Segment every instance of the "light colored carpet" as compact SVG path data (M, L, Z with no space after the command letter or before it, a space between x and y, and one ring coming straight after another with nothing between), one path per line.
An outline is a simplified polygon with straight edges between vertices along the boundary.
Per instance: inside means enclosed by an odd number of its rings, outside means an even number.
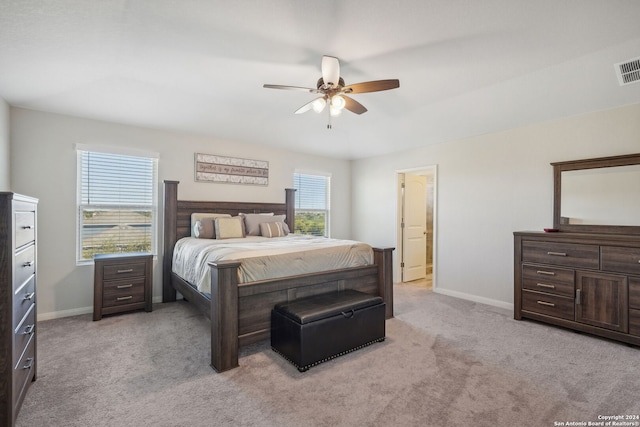
M640 349L528 321L516 322L509 311L432 293L423 287L395 285L395 318L387 321L387 340L341 357L301 373L271 350L266 341L243 349L239 368L217 375L209 366L209 326L206 319L185 302L155 305L152 313L139 312L107 317L96 323L87 315L41 322L38 326L38 378L29 391L17 420L17 426L418 426L553 426L566 421L598 421L598 415L640 414Z

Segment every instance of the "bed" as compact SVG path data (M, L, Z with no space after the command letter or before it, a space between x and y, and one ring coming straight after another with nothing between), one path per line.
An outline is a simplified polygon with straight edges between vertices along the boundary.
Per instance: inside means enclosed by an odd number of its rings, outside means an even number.
M177 200L178 181L164 181L164 233L163 256L163 302L176 301L178 292L211 320L211 367L219 373L238 367L238 351L241 347L270 337L270 312L275 304L292 301L303 297L348 289L353 289L382 297L386 305L386 318L393 317L392 248L372 248L372 264L254 281L240 281L242 261L232 260L221 260L208 262L209 273L207 277L210 293L202 293L191 283L173 271L174 250L179 240L192 235L191 214L196 213L218 213L236 216L242 213L270 213L287 216L285 221L290 230L294 230L294 189L285 189L285 203L273 203L194 201Z

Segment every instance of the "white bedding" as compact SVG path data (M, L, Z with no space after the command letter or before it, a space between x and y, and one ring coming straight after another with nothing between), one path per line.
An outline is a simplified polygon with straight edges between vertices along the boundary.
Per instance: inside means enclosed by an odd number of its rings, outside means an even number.
M210 294L210 269L207 262L233 260L242 262L238 272L239 283L244 283L289 276L373 264L373 250L369 245L356 241L290 234L286 237L270 238L259 236L221 240L186 237L177 241L174 250L172 268L175 273L196 287L201 292Z

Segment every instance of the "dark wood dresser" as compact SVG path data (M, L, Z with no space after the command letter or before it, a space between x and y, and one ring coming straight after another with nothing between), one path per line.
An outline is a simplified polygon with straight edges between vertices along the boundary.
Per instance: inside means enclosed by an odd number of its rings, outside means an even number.
M94 304L93 321L101 320L103 315L112 314L140 309L144 309L148 312L152 311L152 271L153 255L149 253L119 253L115 254L98 254L94 256Z
M560 232L556 233L532 232L515 232L514 297L514 319L529 318L633 344L640 345L640 237L632 235Z
M36 245L37 199L4 191L0 195L0 426L13 426L17 415L31 382L35 381L37 361L36 354Z

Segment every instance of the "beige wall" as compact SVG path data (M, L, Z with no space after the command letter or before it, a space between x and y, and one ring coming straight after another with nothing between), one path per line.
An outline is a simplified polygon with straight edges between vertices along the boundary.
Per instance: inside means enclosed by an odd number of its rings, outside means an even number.
M76 266L75 258L76 232L76 156L74 143L121 146L160 153L158 195L162 194L161 182L166 179L180 181L179 198L189 200L210 200L284 202L284 188L293 186L293 169L324 171L332 174L331 204L332 208L331 235L338 238L350 238L350 178L350 162L314 156L192 135L167 132L15 108L11 108L12 150L12 166L11 177L15 191L39 198L38 298L40 319L88 312L92 310L93 286L93 266ZM270 178L268 187L243 185L194 183L194 152L232 156L269 161ZM161 255L154 263L154 300L161 297Z
M513 230L541 230L552 225L553 180L551 162L576 159L627 154L640 152L640 103L616 109L528 126L503 132L484 135L384 156L354 161L352 165L353 220L352 225L353 238L382 246L396 246L396 171L437 165L436 214L436 250L434 264L435 291L506 307L513 303Z
M0 97L0 191L11 191L10 174L10 109L8 104Z
M160 153L159 180L180 180L179 197L185 199L283 201L283 188L291 186L294 169L332 172L332 237L354 238L379 246L396 246L396 171L437 165L435 282L437 292L508 307L513 301L513 230L540 230L552 223L552 176L550 162L640 152L640 104L422 148L400 153L350 162L191 135L153 130L15 108L11 108L10 121L1 109L7 105L0 103L0 135L6 135L11 125L11 174L12 190L40 198L38 266L39 278L39 318L45 318L89 312L92 307L92 267L75 265L76 211L76 160L74 143L125 146ZM193 152L200 152L265 160L270 162L270 186L264 187L194 183L193 178ZM157 301L161 293L160 256L154 265L154 296ZM10 151L0 138L0 166L8 165L1 153Z

